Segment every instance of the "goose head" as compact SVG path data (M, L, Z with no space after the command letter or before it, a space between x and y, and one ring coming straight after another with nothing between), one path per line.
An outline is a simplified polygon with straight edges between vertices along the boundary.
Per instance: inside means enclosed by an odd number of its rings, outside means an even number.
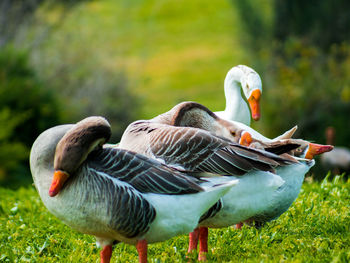
M260 77L258 73L251 68L244 65L239 65L230 69L226 76L224 85L226 101L226 108L224 112L217 112L221 117L228 120L237 121L250 125L250 119L259 120L260 116L260 98L262 94L262 82ZM242 92L248 103L242 98ZM249 113L248 105L249 105L250 111Z
M283 147L288 150L288 147L292 147L296 148L289 151L294 156L311 160L317 155L333 150L334 147L331 145L325 145L313 143L300 139L284 139L276 141L270 142L263 142L256 139L252 137L248 131L242 131L239 140L239 144L246 146L262 149L269 151L273 151L273 149L277 150Z
M245 96L248 102L251 111L251 115L252 117L255 121L259 120L261 115L260 112L260 100L262 92L262 83L260 77L255 71L251 71L246 76L246 74L242 76L241 83L242 89Z
M319 155L326 152L332 151L334 147L331 145L325 145L313 143L306 141L302 140L298 140L301 141L301 146L293 151L293 155L310 160L314 158L314 156Z
M90 153L97 148L102 146L106 141L108 141L111 135L111 131L110 126L107 120L101 117L94 117L96 116L86 118L74 125L61 139L57 144L54 159L54 174L49 191L49 195L52 197L58 194L65 182L80 166L86 159L89 153Z

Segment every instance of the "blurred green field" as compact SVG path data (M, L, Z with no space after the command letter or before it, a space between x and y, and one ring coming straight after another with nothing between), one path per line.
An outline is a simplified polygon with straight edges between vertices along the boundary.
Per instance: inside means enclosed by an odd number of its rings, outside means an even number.
M96 115L104 116L111 122L113 133L111 142L117 142L128 124L137 119L148 119L166 111L181 101L198 101L214 111L225 109L224 79L229 69L238 64L245 64L255 69L262 76L263 92L261 103L262 116L260 122L253 122L252 126L267 137L275 137L298 124L298 129L294 137L326 144L324 131L327 126L334 126L338 134L335 145L349 147L350 137L348 115L350 111L350 42L346 34L334 34L348 28L347 1L343 0L333 4L323 0L317 8L308 2L269 0L170 1L110 0L93 1L81 0L46 0L34 1L38 5L21 21L21 15L26 15L27 1L3 0L8 4L0 5L0 12L11 15L0 22L0 126L8 127L0 135L0 185L14 188L27 184L30 179L27 161L32 143L41 132L55 125L76 122L87 116ZM339 17L333 17L333 7L338 10ZM326 169L316 173L322 175L326 173ZM327 28L321 27L328 20ZM25 92L34 96L22 96ZM2 31L8 34L2 38Z
M210 230L208 262L350 262L350 179L346 183L338 175L333 181L313 182L305 182L299 196L290 209L277 220L269 223L260 230L244 226L241 231L230 228ZM99 262L99 251L96 247L93 237L80 234L64 225L47 211L33 186L15 191L0 188L0 262ZM179 236L162 243L153 244L149 246L149 262L188 262L186 255L188 238L184 236ZM133 246L122 244L117 244L113 253L112 262L137 262L137 255L136 250ZM192 261L196 261L196 255L191 255Z
M114 71L125 69L131 90L142 98L142 102L139 118L150 118L167 110L177 103L186 100L193 100L204 104L214 110L222 110L225 106L223 84L226 74L230 68L236 65L245 63L254 67L254 61L249 60L249 56L242 43L240 37L244 36L239 18L230 1L221 0L217 1L141 1L113 1L109 0L83 3L70 13L48 41L45 53L57 56L59 52L65 52L67 40L69 41L69 50L74 50L77 60L81 56L85 57L88 64L89 56L97 58L98 64ZM54 21L57 13L54 11L45 17Z

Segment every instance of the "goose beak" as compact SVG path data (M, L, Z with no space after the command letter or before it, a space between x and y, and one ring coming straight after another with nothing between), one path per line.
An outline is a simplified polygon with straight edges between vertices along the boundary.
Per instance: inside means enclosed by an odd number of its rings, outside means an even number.
M258 89L254 89L256 90L253 90L249 98L248 97L248 102L251 110L252 118L256 121L260 119L260 107L259 102L261 95L261 91Z
M49 192L50 197L53 197L57 195L61 189L63 185L69 176L69 174L65 172L60 170L56 170L53 177L52 182L50 187Z
M305 156L306 159L313 159L314 156L317 155L327 152L331 151L333 148L333 146L329 145L323 145L319 144L309 143L309 146L307 152Z
M245 146L249 146L252 142L253 141L252 137L250 133L246 131L244 131L241 136L240 141L239 139L239 144Z

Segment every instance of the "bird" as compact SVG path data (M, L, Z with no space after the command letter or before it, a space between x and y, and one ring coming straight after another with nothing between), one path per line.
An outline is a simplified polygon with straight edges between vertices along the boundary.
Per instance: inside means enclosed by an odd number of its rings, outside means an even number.
M169 166L174 167L180 170L185 170L195 172L205 172L232 175L242 175L252 170L272 171L275 167L289 164L297 161L293 159L287 159L269 152L243 146L222 136L219 136L201 128L185 126L168 125L166 119L171 111L150 120L141 120L131 123L125 130L117 147L123 149L140 153L165 163ZM208 125L208 129L214 129L221 125L215 125L209 128L212 123L206 122L205 117L201 120L199 116L195 121L196 123L203 122ZM220 132L225 133L230 133L224 128L220 128ZM211 112L212 116L216 116ZM192 108L195 112L197 110Z
M254 120L259 120L260 116L260 108L259 104L260 98L262 94L262 82L260 77L258 73L251 68L247 66L243 65L239 65L230 69L227 74L225 78L224 85L224 89L226 101L226 107L224 111L218 111L214 113L222 119L237 121L246 125L250 125L251 119L251 115ZM248 102L249 106L248 108L247 102L243 99L241 94L241 90L243 90L243 93ZM249 107L251 111L250 114Z
M142 120L131 123L127 128L121 138L118 148L137 152L165 163L169 166L194 172L206 172L232 176L240 181L236 187L242 186L242 194L249 184L245 181L256 181L255 188L249 188L254 193L259 190L262 184L266 184L266 188L271 191L276 189L282 185L283 179L274 175L274 171L279 167L295 164L295 170L307 170L312 166L313 161L303 166L294 158L284 158L269 152L243 146L233 140L226 139L239 137L239 131L226 127L231 123L221 119L203 105L192 102L186 102L176 106L171 110L150 120ZM207 216L211 218L220 211L226 212L225 197L230 198L227 193L223 198L223 202L219 202L200 218L203 223ZM247 219L256 214L251 211L261 211L254 208L239 219ZM247 210L246 205L242 202L242 210ZM229 225L237 222L233 220ZM253 203L261 199L257 198ZM265 202L260 205L266 206Z
M257 122L261 117L260 108L260 100L262 93L262 82L258 73L253 69L244 65L238 65L230 69L227 74L224 83L224 87L226 102L226 107L224 111L219 111L213 112L220 118L228 121L233 122L234 126L238 127L247 131L255 138L264 141L276 141L289 138L293 135L297 128L297 126L295 126L291 129L283 134L273 139L270 139L260 134L250 127L251 117ZM249 109L246 101L243 99L241 89L249 105Z
M231 178L220 177L206 178L193 177L163 164L158 161L130 151L111 147L104 145L111 135L111 129L107 120L98 116L93 116L84 119L77 123L56 126L47 130L40 134L33 144L30 155L30 167L35 186L43 203L50 212L70 227L82 233L95 236L98 246L103 247L100 253L101 263L110 262L113 242L124 242L136 246L139 256L139 263L147 263L147 244L162 241L177 235L190 233L197 224L201 215L220 199L237 181Z
M350 170L350 149L346 147L342 146L335 146L333 150L333 151L326 153L325 154L321 156L321 161L323 166L327 168L332 170L334 174L339 174L342 172L349 172ZM326 128L326 143L329 144L335 144L335 128L330 126Z
M215 170L219 173L229 175L239 180L238 185L227 193L221 200L202 216L197 229L190 234L189 253L197 247L198 237L200 242L199 260L205 260L207 251L208 227L225 227L245 221L255 221L259 225L276 218L288 209L298 195L306 172L314 165L313 155L331 150L332 147L315 144L299 139L262 142L255 139L250 134L251 140L247 146L254 143L259 145L259 153L268 154L264 149L268 148L279 153L284 162L277 165L272 169L260 169L256 167L250 170L246 168L246 174L242 176L237 171L221 170ZM233 122L221 119L203 105L193 102L184 102L177 105L167 112L147 121L142 121L131 124L126 130L121 140L121 145L131 150L138 150L154 158L161 159L167 164L178 166L185 166L187 158L203 160L195 154L199 152L203 154L211 147L209 140L201 139L202 148L197 144L192 144L191 139L195 138L194 134L186 132L193 131L203 135L206 130L207 137L214 141L219 138L236 147L249 133L239 126L235 126ZM184 161L164 156L164 152L176 155L182 152L188 153ZM219 168L214 166L218 163L207 161L210 165L200 166L208 171ZM150 136L148 130L159 129L154 137ZM190 147L199 149L190 155ZM162 145L154 147L163 139ZM233 162L226 155L225 157L228 162ZM285 154L292 151L295 156ZM226 163L217 165L223 167ZM173 137L167 133L173 133ZM254 150L249 148L244 150Z
M178 104L168 111L153 118L151 121L155 123L160 123L172 126L177 126L197 128L208 131L217 136L225 138L242 145L245 144L244 140L250 140L249 144L257 143L261 146L263 146L267 149L270 147L274 147L274 145L291 144L295 143L299 144L303 144L302 140L296 140L291 138L297 128L297 125L283 134L273 139L270 139L264 136L247 125L237 122L223 119L219 117L205 106L199 103L191 101L186 101Z

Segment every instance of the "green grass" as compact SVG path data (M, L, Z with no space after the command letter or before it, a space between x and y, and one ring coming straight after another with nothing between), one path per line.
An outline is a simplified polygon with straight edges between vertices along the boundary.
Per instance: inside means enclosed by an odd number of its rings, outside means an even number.
M241 231L230 228L210 230L208 262L350 262L350 179L346 183L337 176L333 181L315 182L305 182L298 198L286 213L277 220L268 224L259 230L245 226ZM99 251L96 247L93 237L78 233L63 224L46 210L34 188L30 187L14 191L0 188L0 262L99 262ZM162 243L149 245L149 262L186 262L186 252L188 237L180 236ZM131 245L119 244L114 248L112 262L137 262L136 249ZM193 262L197 257L193 255Z

